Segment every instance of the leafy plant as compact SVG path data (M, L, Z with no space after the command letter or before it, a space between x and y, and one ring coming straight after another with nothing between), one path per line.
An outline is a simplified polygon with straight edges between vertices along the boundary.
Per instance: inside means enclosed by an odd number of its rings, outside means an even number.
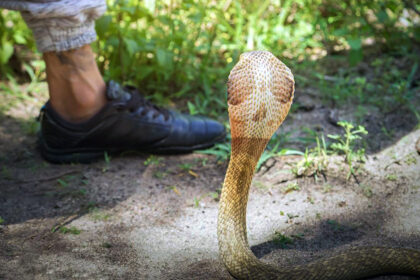
M312 149L306 149L302 159L295 165L292 169L293 174L298 177L303 176L314 176L316 181L320 175L323 174L327 167L328 158L327 157L328 152L327 147L325 140L323 136L320 137L316 136L316 140L317 146Z
M10 76L19 72L23 73L26 71L19 67L14 67L9 63L13 56L23 66L30 67L26 64L24 57L25 52L22 47L24 46L31 51L35 51L35 44L31 32L21 18L19 13L2 9L0 12L0 77L8 75ZM15 51L18 49L22 50L19 52Z
M146 166L153 165L157 166L162 162L163 158L155 156L156 155L151 155L144 161L144 165Z
M273 240L274 244L278 245L279 246L283 249L288 248L288 246L294 243L294 241L292 237L289 237L279 232L275 232L275 234Z
M272 138L267 145L267 147L259 159L258 164L257 162L256 170L260 170L261 166L269 159L273 157L287 155L302 155L304 154L300 151L292 149L284 148L282 149L278 148L282 145L285 145L288 141L288 135L284 136L283 138L281 134L275 134Z
M226 115L225 91L226 76L242 52L252 50L269 50L297 70L296 79L300 85L311 84L320 89L325 100L330 100L336 104L346 105L355 99L364 104L366 100L380 104L387 110L404 103L417 115L416 105L409 102L415 98L414 88L419 62L415 47L420 40L420 33L416 14L419 8L413 1L381 0L363 1L351 0L347 1L319 0L312 1L296 0L250 2L243 0L223 1L175 0L171 1L107 0L108 9L105 15L96 21L97 40L93 45L97 54L98 65L106 80L112 79L141 87L146 95L158 103L175 104L194 114L204 114L223 119ZM40 79L45 67L35 49L34 38L17 11L0 10L0 78L10 80L17 77L19 82L23 76L32 81ZM367 62L366 50L371 44L390 55L375 59L372 64L376 73L367 77L353 66L362 61ZM343 63L342 69L331 75L327 66L323 72L318 66L319 61L312 61L331 53L331 61ZM411 61L410 66L396 67L402 56ZM348 64L336 55L339 51L347 58ZM20 92L14 89L9 94ZM305 69L306 75L300 74Z
M181 170L186 171L188 171L194 166L190 163L182 163L177 166L179 166Z
M362 139L361 135L367 135L368 133L364 127L360 125L356 128L351 123L344 121L336 123L340 126L344 128L344 135L328 135L329 138L335 140L335 142L331 144L330 148L335 152L345 155L345 160L349 167L350 171L348 177L355 172L354 167L354 161L364 161L364 149L355 150L356 141Z

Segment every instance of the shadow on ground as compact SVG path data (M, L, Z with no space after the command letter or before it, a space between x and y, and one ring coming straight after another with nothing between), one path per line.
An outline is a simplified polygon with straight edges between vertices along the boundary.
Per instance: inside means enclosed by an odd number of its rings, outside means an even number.
M89 165L52 165L42 160L36 149L36 138L33 119L2 112L0 116L0 216L4 221L0 227L0 278L13 279L232 279L218 260L216 232L217 194L221 187L226 166L210 156L198 155L155 157L140 155L112 156L110 161L103 160ZM403 155L399 152L407 144L397 143L397 139L413 128L412 115L398 112L389 116L371 115L371 132L372 151L389 146L376 161L371 157L366 165L372 169L359 177L360 182L348 181L339 168L326 176L327 180L314 181L313 177L283 177L281 172L296 163L296 158L283 157L267 172L256 175L256 180L268 185L263 187L254 186L251 194L248 217L249 237L253 252L265 261L281 265L300 264L326 256L353 246L368 245L384 245L420 248L420 233L417 207L419 196L418 178L413 175L420 164L420 156L411 151ZM331 111L320 106L312 110L302 109L284 123L284 131L296 128L296 122L322 125L324 133L338 133L340 129L330 124ZM379 130L388 125L396 133L383 142ZM297 182L301 188L298 192L285 193L281 190L291 182ZM277 232L290 238L290 243L279 240ZM361 187L370 189L374 195L367 198ZM419 135L418 131L409 134L409 143ZM411 279L400 276L375 279ZM329 192L325 191L325 185L334 186ZM408 164L407 155L414 159ZM316 203L308 203L309 196Z

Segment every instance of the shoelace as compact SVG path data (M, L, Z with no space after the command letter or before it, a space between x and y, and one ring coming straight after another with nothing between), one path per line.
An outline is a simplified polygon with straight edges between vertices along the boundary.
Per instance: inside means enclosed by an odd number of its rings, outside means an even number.
M162 108L154 104L148 100L139 92L137 88L129 86L126 86L125 89L129 91L131 94L131 98L127 103L128 108L132 112L138 111L138 110L141 106L142 110L140 114L141 116L145 116L146 115L151 111L153 112L152 117L153 118L157 118L161 113L164 117L165 121L168 120L170 115L168 110L164 108Z
M120 100L124 102L120 106L127 109L131 112L140 112L140 116L146 116L151 110L153 113L151 118L156 118L163 114L165 121L169 120L170 115L169 110L160 107L156 105L144 98L137 88L131 86L127 86L123 87L113 81L108 82L107 95L112 99Z

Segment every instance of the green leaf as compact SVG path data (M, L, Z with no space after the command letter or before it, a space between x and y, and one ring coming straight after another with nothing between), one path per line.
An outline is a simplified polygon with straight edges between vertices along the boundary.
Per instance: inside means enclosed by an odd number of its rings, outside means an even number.
M194 115L198 113L195 105L189 101L188 100L187 105L189 110L189 114L192 115Z
M33 82L36 81L36 76L33 70L28 64L24 63L23 66L25 70L28 74Z
M299 155L303 156L304 154L303 152L296 150L290 149L284 148L286 149L283 149L276 153L276 155L280 156L283 155Z
M361 49L362 45L361 39L359 38L349 38L351 39L347 39L347 41L349 45L352 50L357 50Z
M376 16L379 21L379 22L384 23L389 20L389 17L386 11L384 10L380 10L377 14L376 12Z
M172 53L171 53L164 49L157 49L156 51L156 55L157 61L159 66L164 67L172 68Z
M9 42L5 41L7 42L3 42L3 46L0 49L0 63L2 64L6 64L9 60L13 53L14 49L13 50L13 45Z
M19 33L14 33L13 35L13 39L14 39L16 43L21 44L26 44L27 42L27 41L24 36L23 36Z
M128 52L129 56L131 56L138 51L138 45L136 41L128 38L124 38L124 43Z
M333 31L332 34L335 36L343 36L347 34L348 34L349 31L348 30L345 26L344 28L340 28Z
M69 183L65 181L62 179L57 179L57 181L61 187L67 187Z
M110 25L112 21L112 17L109 15L105 15L107 16L103 16L97 20L96 21L96 30L98 34L99 37L103 37L108 30Z
M353 66L358 64L363 58L363 54L362 49L354 50L352 50L354 49L350 50L348 58L349 59L349 63Z
M154 68L149 66L143 65L140 67L139 68L136 77L139 81L141 81L154 71Z
M339 139L342 137L339 135L334 135L328 134L327 137L333 139Z

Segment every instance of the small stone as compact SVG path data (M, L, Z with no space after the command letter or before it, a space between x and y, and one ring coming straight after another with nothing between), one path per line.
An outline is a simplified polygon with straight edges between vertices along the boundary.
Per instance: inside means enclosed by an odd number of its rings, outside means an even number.
M306 111L312 111L315 107L315 103L313 99L306 95L300 95L297 99L296 101L299 106L298 108L301 110Z
M335 110L329 110L327 114L327 119L329 123L335 126L339 126L337 124L339 121L338 112Z

